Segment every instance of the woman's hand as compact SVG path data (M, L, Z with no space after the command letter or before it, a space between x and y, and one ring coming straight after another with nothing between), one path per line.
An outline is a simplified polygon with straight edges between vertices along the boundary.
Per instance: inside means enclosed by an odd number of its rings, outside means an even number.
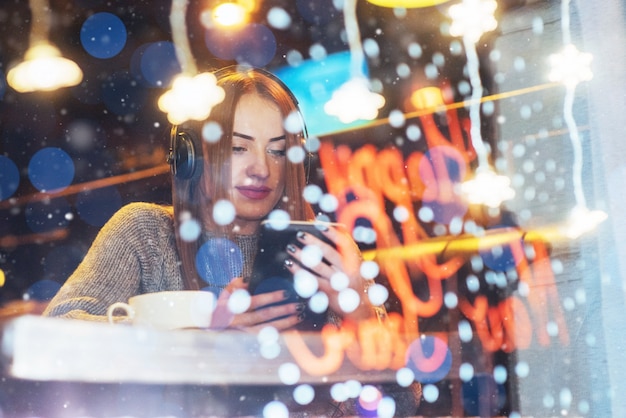
M247 292L247 285L242 278L235 278L220 295L217 302L217 306L213 314L210 329L223 329L227 328L238 329L255 332L266 326L271 326L280 331L292 327L302 321L304 308L303 303L283 303L287 300L292 299L288 293L282 290L255 295L247 299L244 294L242 304L249 300L249 305L245 307L236 306L239 303L233 302L236 298L236 291L242 291ZM240 313L233 313L233 310L238 311L242 308L246 308ZM234 294L235 298L231 299ZM278 304L273 306L268 305Z
M329 298L329 308L341 317L356 320L366 319L374 315L374 309L366 293L366 282L362 277L360 273L362 258L359 248L348 233L330 226L329 229L321 232L336 246L334 247L311 234L302 232L298 234L298 240L305 246L301 249L294 245L290 245L287 250L297 262L287 262L287 267L297 278L297 274L307 274L302 266L306 266L308 270L314 273L319 285L319 290L324 292ZM359 297L355 304L345 303L341 307L339 295L350 288L353 292L347 290L348 300L350 300L350 296ZM321 260L315 255L316 249L321 250ZM311 252L312 256L306 254L308 251L307 246L311 246Z

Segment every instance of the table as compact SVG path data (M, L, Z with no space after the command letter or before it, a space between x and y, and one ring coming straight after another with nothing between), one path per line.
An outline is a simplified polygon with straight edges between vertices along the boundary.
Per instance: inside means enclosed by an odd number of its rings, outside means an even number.
M269 355L261 356L261 343L256 335L235 331L218 332L199 330L160 331L146 328L33 316L22 316L1 324L0 359L3 375L0 387L0 416L100 416L207 416L260 415L264 406L274 399L288 405L290 411L299 409L293 398L293 388L306 384L315 389L316 399L323 399L333 384L354 380L366 384L395 383L395 370L361 371L345 359L338 370L328 375L312 375L301 369L299 380L285 383L285 377L281 377L281 365L295 366L295 360L286 347L282 336L278 336ZM322 341L318 333L307 333L302 336L313 352L322 350Z

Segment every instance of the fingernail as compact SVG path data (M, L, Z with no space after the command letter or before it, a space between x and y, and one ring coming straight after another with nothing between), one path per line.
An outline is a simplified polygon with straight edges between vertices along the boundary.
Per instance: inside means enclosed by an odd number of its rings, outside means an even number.
M306 308L305 304L301 303L299 303L298 305L297 303L296 310L298 312L304 312Z
M304 239L306 235L303 231L298 231L297 234L297 238L300 239Z
M301 321L305 319L305 313L303 312L301 313L299 313L298 316L298 320Z
M295 253L296 251L296 246L292 244L288 244L287 247L287 251L291 253Z
M287 258L287 259L284 260L284 265L289 268L293 266L293 264L294 264L292 259Z
M289 299L292 295L293 294L291 290L286 289L284 290L283 291L283 296L285 299Z

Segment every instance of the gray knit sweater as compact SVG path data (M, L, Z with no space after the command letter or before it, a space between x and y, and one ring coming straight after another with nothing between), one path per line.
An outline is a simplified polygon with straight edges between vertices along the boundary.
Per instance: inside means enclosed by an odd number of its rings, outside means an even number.
M43 315L90 320L105 321L107 308L115 302L127 302L130 297L140 294L183 289L183 284L178 253L176 248L172 207L164 206L148 203L131 203L120 209L100 231L84 259L51 301ZM236 241L242 251L244 276L249 272L256 253L257 236L239 236Z

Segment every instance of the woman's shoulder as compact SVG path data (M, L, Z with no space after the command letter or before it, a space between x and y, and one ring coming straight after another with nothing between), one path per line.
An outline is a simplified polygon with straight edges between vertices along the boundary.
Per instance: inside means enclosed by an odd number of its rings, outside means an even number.
M170 206L144 202L132 202L124 206L116 212L110 220L108 224L119 225L126 225L131 224L136 225L141 224L141 225L157 227L160 226L171 226L173 223L173 208Z

